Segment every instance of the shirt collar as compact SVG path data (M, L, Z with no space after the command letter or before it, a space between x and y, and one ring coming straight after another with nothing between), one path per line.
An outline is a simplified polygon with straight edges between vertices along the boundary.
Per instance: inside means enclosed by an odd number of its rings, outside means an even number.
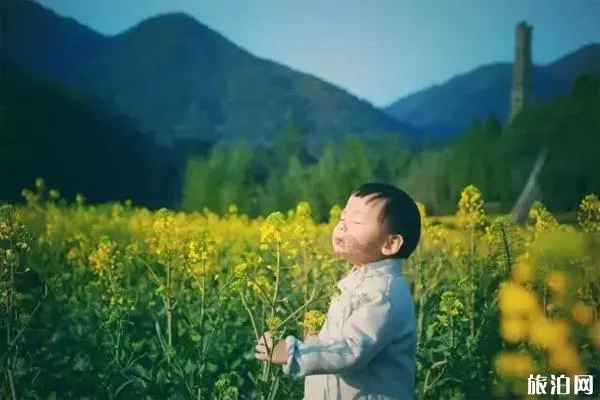
M366 264L359 268L355 266L352 269L349 273L336 284L341 291L351 291L357 287L365 278L376 275L389 275L400 274L402 271L402 259L397 259L388 258Z

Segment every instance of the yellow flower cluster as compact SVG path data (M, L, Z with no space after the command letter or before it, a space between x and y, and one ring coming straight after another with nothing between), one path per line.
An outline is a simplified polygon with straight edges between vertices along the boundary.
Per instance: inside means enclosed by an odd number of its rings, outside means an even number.
M535 368L533 359L529 354L513 352L502 352L495 360L495 368L502 376L512 376L520 378L527 377Z
M590 232L600 232L600 200L597 195L592 194L585 196L580 205L578 215L578 221L585 231Z
M107 237L103 237L94 250L90 253L88 258L90 267L96 274L100 278L110 278L119 272L117 270L120 265L120 252L117 246L116 242Z
M511 270L511 276L513 281L522 284L526 283L531 282L535 279L535 271L531 262L529 258L529 253L523 253L517 257L513 266Z
M524 373L540 373L542 367L549 371L573 375L586 373L584 362L579 353L581 332L588 330L592 345L599 347L600 343L594 341L594 308L582 300L574 300L577 282L574 274L568 274L564 269L548 268L546 264L557 259L566 264L581 258L581 251L578 240L565 239L564 231L557 236L551 231L547 231L531 244L533 256L528 252L522 254L516 259L511 271L511 280L502 283L498 295L501 317L499 329L502 338L509 344L526 344L532 352L540 352L545 356L536 367L528 361L532 356L526 352L501 353L496 361L496 368L498 373L505 376L520 376ZM566 254L556 254L549 258L540 253L550 253L558 246L557 237L563 238L560 243L570 249ZM545 229L551 229L552 224L540 224L540 220L552 221L544 216L544 212L540 211L541 218L535 220L537 231L543 233ZM537 275L536 263L545 263ZM529 366L530 370L526 371L523 366ZM544 209L538 205L538 211Z
M92 270L98 278L105 288L104 298L107 300L109 309L115 308L128 309L132 309L133 305L132 301L124 295L122 285L120 281L123 277L124 257L123 253L115 241L106 236L103 236L94 250L92 250L88 257L89 264Z
M572 375L585 373L578 352L572 341L572 330L567 320L559 318L549 318L543 311L534 292L515 282L507 282L502 285L499 295L499 304L502 314L500 325L500 332L503 339L509 343L527 342L533 347L545 351L547 355L547 365L552 371L563 372ZM533 365L526 363L519 364L515 363L513 368L505 359L500 359L498 369L499 374L520 376L524 374L534 373ZM523 359L529 357L528 355L521 354L513 356ZM523 365L529 365L531 369L526 371L522 369ZM505 353L500 357L506 357Z
M532 206L529 212L528 217L530 222L534 226L535 232L548 232L556 229L559 225L556 219L546 208L540 201L536 201Z
M10 205L2 205L0 208L0 266L15 266L20 260L20 255L28 252L31 248L31 243L33 239L30 231L26 226L22 219L21 213L17 209ZM7 267L0 269L0 276L9 271Z
M323 312L316 310L311 310L304 313L304 318L301 324L303 328L306 335L314 334L318 333L321 327L325 320L325 315Z
M211 212L179 213L164 209L156 212L141 208L132 208L129 202L87 207L84 196L79 196L75 207L60 208L55 204L60 194L51 190L47 198L55 202L39 207L45 187L43 181L37 181L37 193L26 192L31 205L20 209L18 215L32 227L36 228L44 249L49 249L81 268L89 268L106 287L111 306L118 307L128 304L125 295L131 271L158 275L152 279L163 287L167 269L173 278L167 299L183 293L188 299L198 295L197 291L189 291L190 285L215 289L217 294L232 281L250 310L268 328L278 328L292 311L306 302L313 288L319 289L321 295L335 288L335 283L349 267L331 254L330 234L340 215L341 208L335 204L330 210L330 221L321 225L314 221L309 203L301 202L292 210L254 219L242 214L234 203L222 217ZM498 330L506 345L519 350L503 352L495 359L495 368L501 376L523 377L546 370L572 374L585 372L590 359L581 350L593 346L600 350L600 327L596 280L597 266L589 256L589 232L598 232L600 213L598 197L589 195L582 201L578 217L581 228L566 229L538 202L529 214L531 229L522 229L504 216L487 225L482 193L471 184L461 193L457 216L439 217L428 216L425 205L418 203L423 229L417 262L432 262L430 272L442 265L439 275L430 274L431 280L421 284L431 295L428 301L438 301L439 311L436 326L453 332L452 340L463 340L463 323L474 315L477 302L465 294L476 293L478 282L468 269L451 268L458 265L476 265L482 273L495 277L510 271L509 279L500 286L497 297L501 317L498 323ZM324 311L311 304L294 315L294 322L307 333L317 332L324 321ZM14 225L8 217L0 216L0 244L13 234ZM2 252L3 260L14 260L14 250ZM413 274L416 268L411 259L406 266L407 275ZM486 307L493 311L495 302L486 297ZM493 258L509 249L505 259Z
M458 206L457 216L459 220L460 225L469 230L471 230L480 226L484 223L485 219L484 202L481 192L473 185L469 185L462 191Z

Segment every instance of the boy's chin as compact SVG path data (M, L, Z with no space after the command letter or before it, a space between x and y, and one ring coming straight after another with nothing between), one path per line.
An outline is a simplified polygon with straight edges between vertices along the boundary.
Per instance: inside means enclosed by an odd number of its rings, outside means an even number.
M347 257L347 253L342 249L336 246L333 246L333 252L334 256L338 257L345 258L346 255Z
M354 264L356 262L355 261L354 257L351 256L353 255L348 253L343 250L334 248L333 253L335 256L340 258L346 261Z

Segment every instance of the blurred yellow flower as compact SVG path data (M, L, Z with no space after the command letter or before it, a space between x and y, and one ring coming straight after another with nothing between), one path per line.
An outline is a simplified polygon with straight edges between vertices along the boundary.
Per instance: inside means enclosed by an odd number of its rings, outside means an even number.
M238 213L238 208L236 204L229 204L227 210L227 211L230 216L235 215Z
M528 263L522 262L517 264L512 268L511 272L511 276L513 280L519 283L524 283L533 281L535 275L533 267Z
M549 352L548 363L553 370L557 372L564 372L571 375L580 374L584 374L585 372L581 365L579 356L576 349L571 344L565 344L553 349Z
M236 277L240 277L244 276L248 268L248 264L246 263L241 263L237 265L236 265L233 272Z
M535 294L518 284L513 282L505 282L501 284L499 291L499 306L503 314L513 316L521 315L526 316L539 312L539 306Z
M598 349L600 349L600 321L596 321L593 325L590 330L590 338L594 346Z
M531 356L529 354L509 352L503 352L496 357L494 362L496 370L499 374L504 376L525 377L534 371L534 363Z
M503 339L507 342L512 343L516 343L524 340L527 336L527 326L526 322L523 318L519 317L503 317L500 322L500 332Z
M594 316L594 312L591 306L587 305L582 302L577 302L573 307L571 311L573 317L580 325L585 326L589 326L593 322Z
M534 345L544 349L556 349L568 342L570 331L569 326L564 320L556 319L550 319L542 315L533 318L530 322L530 332L529 334L530 342Z
M426 211L426 207L424 203L420 202L417 201L416 203L420 216L423 222L426 219L427 215Z
M333 205L330 210L329 215L329 224L335 224L339 220L341 213L341 207L338 205Z
M565 293L568 279L566 273L559 271L552 271L548 273L546 279L546 283L553 292L558 295L562 295Z

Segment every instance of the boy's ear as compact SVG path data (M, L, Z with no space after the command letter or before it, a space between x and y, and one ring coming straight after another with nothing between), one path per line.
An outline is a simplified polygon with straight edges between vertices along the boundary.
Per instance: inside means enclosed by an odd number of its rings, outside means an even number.
M391 256L397 253L401 248L404 242L403 237L399 234L390 235L384 244L381 251L384 256Z

